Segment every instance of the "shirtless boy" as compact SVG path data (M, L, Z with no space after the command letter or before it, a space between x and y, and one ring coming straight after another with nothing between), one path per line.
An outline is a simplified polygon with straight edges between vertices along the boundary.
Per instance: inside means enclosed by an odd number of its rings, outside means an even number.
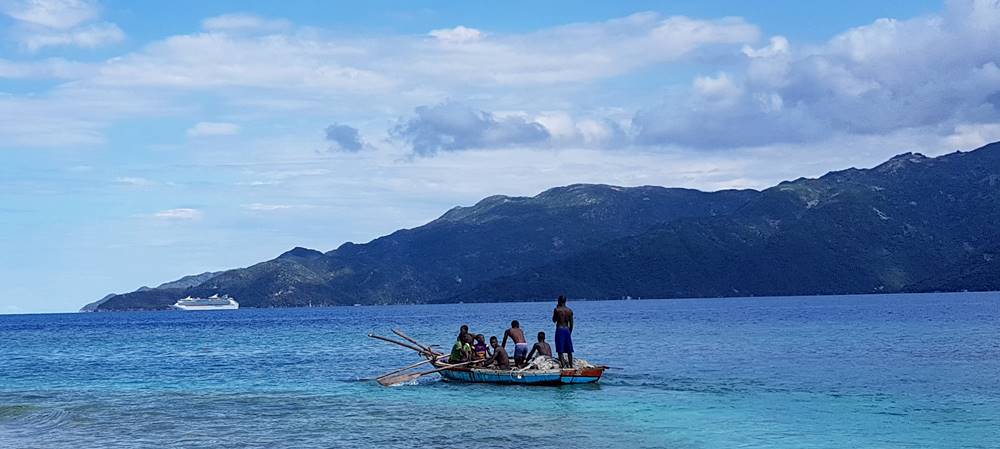
M557 306L553 312L552 320L556 325L555 344L559 359L560 365L564 368L573 368L573 355L572 334L574 323L573 311L566 304L566 300L565 296L559 296ZM564 360L564 354L568 356L568 362Z
M526 359L526 360L531 361L536 355L552 358L552 353L550 345L545 341L545 332L538 332L537 336L538 340L533 346Z
M512 339L515 345L514 352L515 366L523 366L528 352L528 345L522 329L520 328L519 321L513 320L511 323L511 328L505 331L501 345L505 349L508 338Z
M494 350L493 355L484 362L484 366L495 366L497 369L504 370L510 369L510 365L508 356L504 348L499 344L496 336L490 336L490 343Z

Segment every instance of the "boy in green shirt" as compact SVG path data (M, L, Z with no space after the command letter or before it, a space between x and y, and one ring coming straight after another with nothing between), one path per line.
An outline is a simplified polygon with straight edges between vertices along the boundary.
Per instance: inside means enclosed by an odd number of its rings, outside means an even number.
M457 339L452 349L448 359L449 363L459 363L471 360L472 348L470 344L465 341L462 334L460 334Z

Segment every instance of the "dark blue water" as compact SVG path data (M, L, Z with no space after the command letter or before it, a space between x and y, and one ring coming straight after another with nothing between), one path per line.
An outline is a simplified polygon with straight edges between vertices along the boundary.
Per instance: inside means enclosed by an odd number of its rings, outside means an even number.
M406 351L365 337L370 330L389 335L391 327L401 327L417 338L446 346L461 323L469 323L475 332L500 335L509 319L519 319L529 333L550 329L551 304L501 304L182 312L0 316L0 448L42 448L503 447L828 448L1000 448L1000 293L850 297L571 302L577 314L575 342L579 357L617 367L597 386L513 387L449 384L431 376L413 385L385 388L361 379L420 359Z

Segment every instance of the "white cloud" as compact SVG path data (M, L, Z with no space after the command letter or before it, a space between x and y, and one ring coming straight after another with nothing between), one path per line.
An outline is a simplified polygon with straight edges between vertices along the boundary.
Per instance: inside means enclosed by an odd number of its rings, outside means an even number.
M17 79L70 79L83 77L92 72L93 65L81 63L58 58L50 58L36 61L13 61L0 59L0 78Z
M551 146L566 148L578 147L589 148L617 148L629 146L626 126L608 117L575 117L567 111L546 111L535 116L534 120L545 128L549 132Z
M257 203L250 203L242 206L243 209L259 212L269 212L296 209L311 209L317 207L313 205L303 204L279 204Z
M0 3L0 9L9 16L19 21L48 28L59 29L69 29L81 23L91 20L97 16L99 9L96 2L84 0L6 0Z
M948 135L944 140L944 144L950 149L963 150L974 149L992 142L1000 141L1000 122L996 123L964 124L957 125L952 134Z
M285 30L291 28L292 24L288 20L274 19L269 19L252 14L242 13L232 13L209 18L202 21L202 27L208 31L235 32L243 31L250 32L272 32Z
M465 26L456 26L458 27L447 29L439 29L430 31L428 34L433 37L441 41L458 44L476 41L483 39L485 37L485 33L477 29L464 27Z
M191 208L178 208L174 209L163 210L152 214L156 218L166 220L187 221L200 220L203 215L200 210Z
M52 148L100 144L105 142L101 124L82 116L75 111L60 110L57 104L37 99L27 99L10 96L0 96L0 136L3 136L0 145L7 148L42 147Z
M908 19L883 19L844 32L819 45L795 44L779 35L762 44L758 27L738 18L707 20L642 13L610 20L570 24L521 33L486 32L463 26L433 30L428 36L351 36L288 26L286 22L245 14L229 14L204 20L204 32L169 37L103 63L81 66L50 61L33 65L0 61L0 77L48 77L73 80L43 95L13 95L0 99L0 116L24 117L25 126L0 125L4 145L57 145L69 142L102 143L104 127L121 117L161 115L198 108L188 104L193 90L205 104L265 119L290 112L324 113L326 123L347 122L373 146L392 121L425 104L465 103L499 123L518 120L539 125L549 137L523 140L523 127L492 126L487 133L438 132L428 148L503 147L513 142L556 148L572 147L615 148L636 143L653 147L710 148L750 147L790 142L806 145L842 134L881 134L913 127L935 129L942 137L964 124L996 123L1000 109L1000 70L994 42L1000 41L1000 13L994 1L951 2L941 14ZM660 64L688 61L716 65L687 85L651 85L626 97L602 93L596 82ZM201 129L197 126L188 131L191 136L232 133L233 129ZM70 30L85 29L96 15L82 21L63 20ZM357 148L353 139L339 139L338 148Z
M279 204L250 203L252 204L246 204L242 206L245 209L253 211L272 211L290 209L294 207L293 205Z
M147 117L168 114L177 114L178 107L166 102L160 92L144 90L97 89L78 83L70 82L59 86L48 92L39 94L0 94L0 148L63 147L76 147L102 144L106 142L103 131L110 124L124 118Z
M239 134L240 128L237 124L222 122L198 122L186 131L187 137L225 136L234 135Z
M505 35L476 35L472 29L434 30L435 40L429 45L417 45L407 58L404 54L401 66L425 76L444 76L470 82L506 85L532 85L587 81L613 76L652 64L675 61L691 56L700 49L717 45L733 45L755 42L760 30L740 19L698 20L680 16L664 17L655 13L640 13L621 18L598 22L580 23L555 27L529 33ZM462 46L453 45L456 38L462 38Z
M110 44L120 42L125 39L125 34L117 25L109 23L99 23L66 30L38 30L25 34L19 38L23 46L30 51L34 52L46 47L67 46L73 46L91 49Z
M784 37L776 36L764 48L743 47L747 70L730 78L697 78L690 93L672 96L661 106L640 111L633 122L643 143L657 145L678 145L711 148L726 148L785 142L813 142L838 134L885 134L908 128L927 128L969 136L959 128L964 124L1000 121L1000 56L994 43L1000 42L1000 4L992 0L950 1L942 14L905 20L883 19L845 31L819 46L792 46Z
M344 121L382 123L420 105L440 103L454 93L475 92L519 101L508 89L543 89L529 96L541 105L560 91L649 65L695 57L701 48L723 45L739 45L756 40L757 28L738 19L699 20L646 13L606 21L574 24L525 33L493 35L469 28L454 28L434 33L443 39L462 39L463 45L417 36L355 37L302 28L281 29L269 19L237 13L206 19L204 26L210 31L169 37L148 44L138 50L72 71L55 66L0 65L0 76L18 77L45 76L66 78L72 81L41 95L15 95L8 99L12 103L29 102L37 108L37 116L21 113L25 121L53 122L53 126L8 127L18 138L0 139L3 146L46 146L77 143L102 143L101 130L120 117L160 116L195 109L190 92L199 91L198 101L269 119L280 109L282 113L338 114ZM21 30L22 45L39 50L52 45L96 45L123 37L107 24L81 22L68 29ZM85 127L86 132L49 133L63 120L67 131ZM235 32L235 30L271 28L270 34ZM105 26L105 40L87 33ZM35 135L35 129L47 129L46 135ZM0 124L0 138L8 136ZM111 102L104 98L129 99Z
M340 61L356 56L361 50L343 44L285 35L243 36L213 33L174 36L147 46L143 51L108 61L94 82L106 86L136 86L196 89L211 88L246 88L309 91L314 94L317 89L330 90L367 91L385 89L394 85L387 76L370 70L353 67Z
M697 94L708 101L727 105L731 104L743 95L743 89L732 80L728 74L724 72L720 72L717 76L713 77L708 76L696 77L693 82L693 86Z
M72 46L90 49L125 40L125 33L115 24L106 22L90 23L99 17L100 8L96 1L80 0L0 0L0 10L17 22L11 31L15 39L28 51L35 52L48 47Z
M403 92L433 86L447 89L459 82L499 85L540 85L601 79L651 64L679 60L706 46L753 42L759 33L755 27L739 19L701 20L644 13L610 21L575 24L528 33L492 36L466 27L432 31L433 40L407 37L357 38L338 36L328 38L316 33L286 33L261 36L220 33L206 33L174 36L148 46L140 52L114 59L103 69L97 82L110 85L140 85L195 88L212 87L252 87L269 89L314 90L318 89L367 93L379 91ZM242 16L223 16L215 26L240 24L257 20Z
M119 177L115 178L114 182L118 184L135 187L147 187L155 184L154 182L148 179L140 177Z

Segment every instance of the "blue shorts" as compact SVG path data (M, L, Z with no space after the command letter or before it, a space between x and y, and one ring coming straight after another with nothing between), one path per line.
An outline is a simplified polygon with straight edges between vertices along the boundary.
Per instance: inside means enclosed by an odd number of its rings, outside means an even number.
M555 340L556 352L560 354L565 353L574 353L570 329L563 327L556 327Z
M514 352L514 358L526 358L528 353L528 343L515 343Z

